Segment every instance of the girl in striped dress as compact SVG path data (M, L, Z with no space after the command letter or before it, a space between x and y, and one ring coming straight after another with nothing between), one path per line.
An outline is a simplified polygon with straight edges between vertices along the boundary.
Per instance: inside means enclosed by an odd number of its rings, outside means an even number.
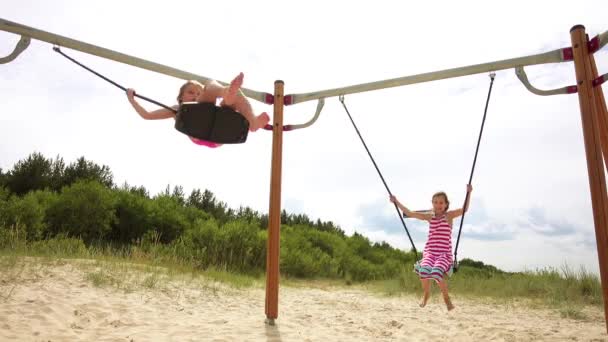
M390 200L398 206L403 212L404 216L424 220L429 222L429 235L423 253L423 257L419 264L416 265L415 270L421 280L423 291L423 297L420 303L420 307L424 307L429 299L430 293L430 281L434 280L440 288L448 311L454 309L448 293L447 279L446 275L451 274L453 261L451 240L453 219L462 215L468 208L470 193L472 190L472 185L467 185L467 193L465 203L463 208L453 210L449 210L449 201L447 195L443 192L435 193L432 198L433 211L424 213L411 211L398 201L395 196L391 196Z

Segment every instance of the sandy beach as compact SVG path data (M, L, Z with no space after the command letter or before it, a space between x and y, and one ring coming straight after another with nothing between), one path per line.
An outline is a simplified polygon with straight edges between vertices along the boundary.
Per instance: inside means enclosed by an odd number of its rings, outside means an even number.
M448 313L436 295L424 309L419 308L415 296L384 297L358 288L334 288L282 286L280 291L279 316L274 327L264 324L264 289L259 287L242 289L200 278L161 280L141 272L132 272L113 276L94 265L84 266L75 261L40 264L29 260L25 266L9 268L0 275L0 341L448 341L608 341L602 309L585 307L583 319L562 318L558 311L547 309L530 309L526 305L493 303L453 296L456 309ZM102 279L130 278L119 285L95 285L95 277L101 274Z

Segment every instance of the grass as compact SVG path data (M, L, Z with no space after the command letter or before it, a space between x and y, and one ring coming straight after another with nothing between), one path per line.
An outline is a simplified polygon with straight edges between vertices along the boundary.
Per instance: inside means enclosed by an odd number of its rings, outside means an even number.
M136 245L128 247L96 246L85 246L80 239L61 237L28 243L16 231L3 237L0 252L0 285L12 284L27 267L42 267L46 264L57 264L66 259L76 259L86 278L92 285L100 287L109 286L128 292L138 290L165 290L171 281L181 281L196 282L202 289L216 294L225 285L234 289L257 287L262 289L265 279L261 276L238 274L221 267L201 269L194 263L182 260L177 254L154 248L144 248ZM575 270L567 266L557 269L545 269L525 272L511 273L462 265L459 270L449 279L450 292L453 296L488 301L505 305L524 305L534 308L554 308L562 317L579 320L586 320L585 307L601 307L603 302L599 277L583 268ZM357 288L361 287L383 295L394 296L405 294L420 295L420 282L411 267L403 267L398 278L354 284ZM293 287L310 287L324 289L349 286L345 279L307 279L281 278L281 284ZM8 285L0 294L0 301L10 298L12 291ZM24 257L37 257L34 266L19 261ZM438 288L433 286L434 297L439 294Z
M79 267L85 272L87 280L95 286L100 287L110 286L128 292L139 290L159 290L167 292L170 282L183 282L194 283L202 289L215 295L220 289L220 284L235 289L254 287L259 284L258 280L249 276L236 274L216 269L198 270L185 267L174 268L172 264L164 265L155 265L143 263L136 263L126 258L103 258L88 259L84 262L79 263Z
M23 266L18 263L18 258L14 256L10 257L0 258L0 274L3 276L0 276L0 285L8 285L8 288L5 290L0 292L0 302L8 300L11 296L18 282L16 281L19 277L23 271Z
M603 302L601 284L598 276L588 271L583 267L577 270L565 265L560 270L551 268L532 271L514 273L490 271L462 265L458 271L449 278L450 293L461 298L489 301L493 303L504 305L525 305L531 308L550 308L558 311L562 317L580 320L588 320L588 315L584 313L584 307L601 307ZM399 279L383 280L369 283L369 288L378 293L389 296L395 296L405 294L421 295L421 286L416 274L409 268L404 268ZM438 287L432 285L432 296L440 295Z
M236 289L261 286L260 278L231 272L224 269L211 267L204 270L181 260L175 255L166 255L166 252L161 250L162 254L155 248L142 248L136 245L131 247L95 246L85 246L81 240L72 238L62 237L32 242L26 242L17 230L11 230L2 237L0 252L0 284L14 284L26 267L65 263L65 260L71 259L73 264L84 272L86 280L96 287L112 287L127 292L142 290L167 290L169 281L182 281L193 282L203 290L217 295L221 288L225 291L226 287ZM12 291L0 292L0 301L10 298ZM23 262L24 258L36 258L34 263Z
M85 279L89 281L95 286L98 287L109 286L113 286L120 287L123 283L107 271L100 270L98 271L86 273Z
M584 321L589 319L588 315L587 315L583 312L581 307L566 306L559 309L560 314L562 318L569 318L571 319Z

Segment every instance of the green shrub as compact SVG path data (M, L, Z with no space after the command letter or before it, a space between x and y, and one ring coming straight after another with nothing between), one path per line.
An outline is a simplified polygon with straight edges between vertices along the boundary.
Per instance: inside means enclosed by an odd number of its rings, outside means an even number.
M111 230L107 239L125 244L133 242L142 238L147 231L152 228L152 207L153 205L151 200L138 194L131 192L118 189L115 193L115 215L116 219L111 226Z
M47 224L46 219L46 214L48 209L58 199L58 195L47 190L42 191L38 190L26 194L22 197L13 197L6 201L2 209L2 221L7 226L18 226L25 230L25 238L28 240L34 240L42 238L46 233Z
M86 243L103 239L110 233L112 225L116 219L114 209L114 198L109 189L94 181L79 181L70 186L63 188L61 193L48 209L47 214L49 231L54 235L59 234L65 234L70 237L80 237Z

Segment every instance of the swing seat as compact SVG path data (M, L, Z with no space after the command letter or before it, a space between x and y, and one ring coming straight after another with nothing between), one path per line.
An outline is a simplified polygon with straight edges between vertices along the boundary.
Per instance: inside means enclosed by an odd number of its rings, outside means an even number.
M175 124L175 129L191 137L221 144L238 144L246 141L249 130L249 123L244 116L228 107L220 107L212 103L200 102L187 102L181 104L176 115Z

